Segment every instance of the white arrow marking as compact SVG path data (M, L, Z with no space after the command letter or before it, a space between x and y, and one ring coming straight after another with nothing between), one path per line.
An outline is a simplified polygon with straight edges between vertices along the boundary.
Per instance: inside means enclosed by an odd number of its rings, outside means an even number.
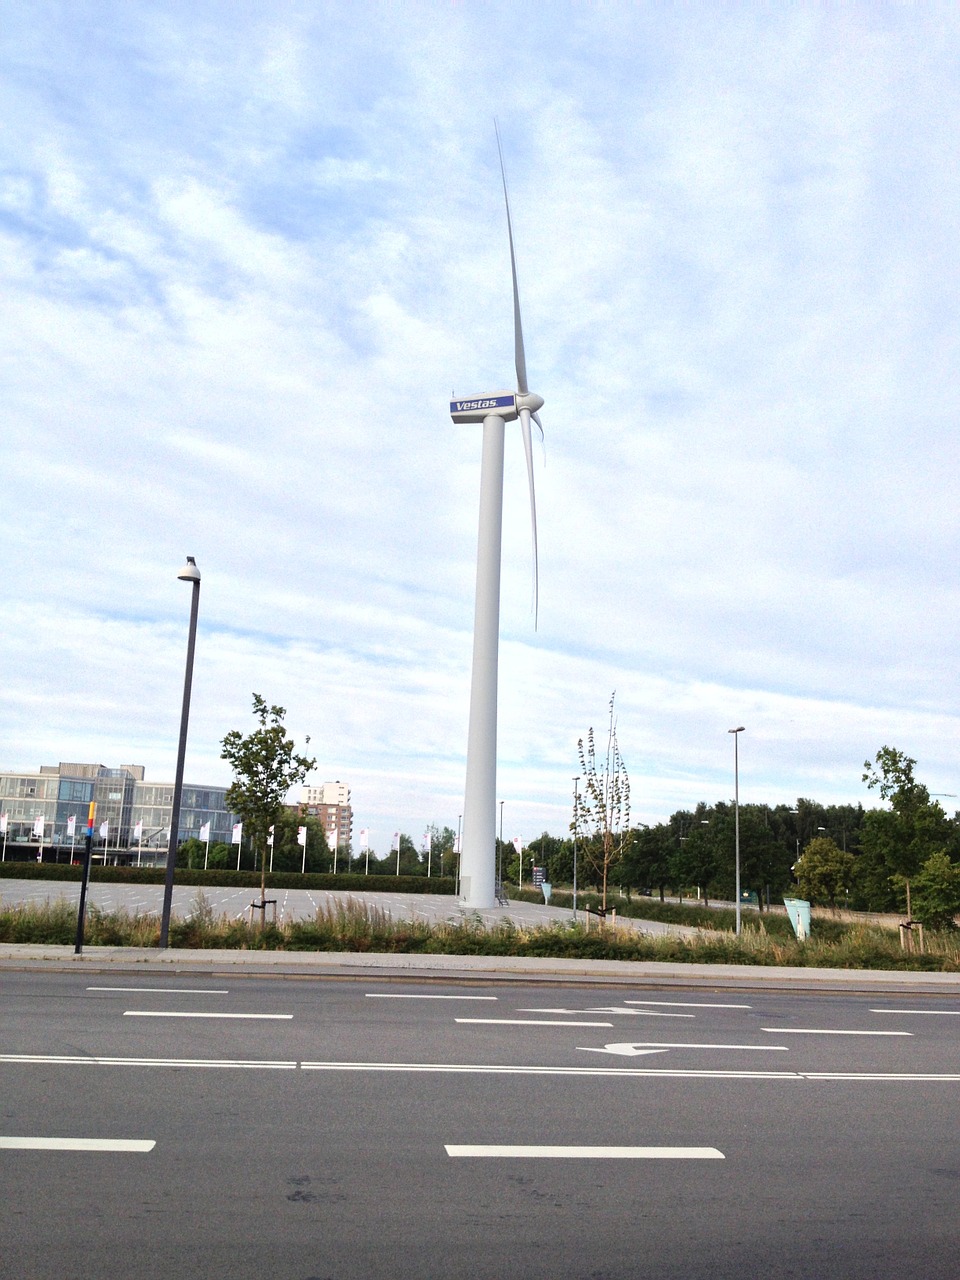
M612 1043L602 1047L590 1046L578 1046L580 1050L613 1054L623 1056L640 1056L658 1053L666 1052L666 1048L643 1047L633 1043Z
M681 1018L693 1018L697 1015L685 1014L661 1013L643 1009L629 1009L614 1007L606 1007L577 1010L558 1008L537 1008L519 1009L518 1012L537 1013L546 1013L570 1016L585 1013L604 1013L618 1015Z
M744 1050L755 1051L789 1051L786 1046L723 1044L719 1043L659 1042L635 1042L631 1044L620 1043L607 1045L602 1048L590 1047L584 1051L608 1052L631 1056L641 1053L664 1051L668 1049Z

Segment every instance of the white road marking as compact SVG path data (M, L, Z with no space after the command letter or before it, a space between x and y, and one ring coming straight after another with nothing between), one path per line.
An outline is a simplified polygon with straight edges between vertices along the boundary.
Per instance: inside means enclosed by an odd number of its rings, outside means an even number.
M608 1044L602 1047L592 1046L588 1047L580 1046L584 1051L604 1052L629 1056L633 1056L638 1053L648 1053L652 1051L664 1051L668 1049L746 1050L753 1051L788 1051L787 1046L745 1045L707 1043L699 1044L690 1043L635 1042Z
M659 1006L726 1009L749 1010L752 1006L744 1004L700 1003L682 1001L642 1000L625 1000L624 1003L629 1004Z
M763 1027L762 1031L782 1035L790 1034L807 1035L836 1035L859 1036L910 1036L914 1034L904 1031L874 1030L855 1030Z
M411 994L393 993L373 993L367 992L366 998L422 1000L482 1001L497 1001L498 997L492 996L468 995Z
M574 1146L472 1145L455 1145L447 1144L444 1149L450 1157L497 1158L562 1158L585 1159L725 1159L723 1153L713 1147L648 1147L626 1146Z
M166 1018L221 1019L264 1020L292 1020L293 1014L232 1013L228 1012L174 1011L148 1011L126 1010L122 1016Z
M153 1150L156 1144L155 1140L91 1139L75 1138L37 1137L0 1137L0 1150L42 1150L104 1152L148 1152Z
M226 989L188 989L176 987L123 987L91 986L86 988L87 991L106 992L160 993L217 995L229 993Z
M960 1083L960 1073L907 1073L821 1072L604 1067L579 1067L389 1062L213 1060L0 1054L0 1064L18 1065L168 1067L181 1068L324 1071L441 1074L557 1076L589 1078L721 1080L725 1081L762 1080L781 1082L923 1082Z
M206 1060L167 1058L123 1057L11 1054L0 1054L0 1063L17 1064L33 1064L97 1066L147 1066L237 1069L278 1069L295 1070L299 1066L296 1061L246 1060Z
M608 1022L543 1020L527 1019L465 1018L455 1018L456 1023L472 1024L523 1026L553 1026L609 1028L614 1024Z
M921 1010L909 1009L876 1008L870 1010L871 1013L882 1014L901 1014L929 1016L960 1016L960 1010L933 1010L927 1009Z
M677 1018L693 1018L697 1015L689 1014L657 1013L646 1010L623 1009L614 1007L603 1007L605 1008L582 1009L577 1010L562 1008L532 1008L518 1009L518 1012L537 1013L545 1013L575 1015L585 1013L595 1013L602 1012L612 1014L632 1016L643 1016Z

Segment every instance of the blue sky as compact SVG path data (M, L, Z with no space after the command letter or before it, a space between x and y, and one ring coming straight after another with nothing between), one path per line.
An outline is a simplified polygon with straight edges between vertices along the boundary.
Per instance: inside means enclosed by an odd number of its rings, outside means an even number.
M227 782L218 742L230 728L249 728L252 691L285 706L295 735L311 734L320 779L344 779L376 847L462 812L481 431L450 424L448 398L513 386L510 276L492 116L500 119L512 201L531 388L544 395L545 452L536 458L541 580L539 630L532 629L526 480L518 429L507 431L498 785L511 837L567 826L578 737L602 721L613 688L637 821L732 794L730 727L740 723L743 800L875 800L860 784L863 760L887 742L914 756L931 791L957 792L957 414L960 19L952 5L315 4L24 4L4 20L0 95L0 406L3 446L0 768L76 759L144 763L154 779L173 776L190 590L174 576L189 553L204 574L187 777Z

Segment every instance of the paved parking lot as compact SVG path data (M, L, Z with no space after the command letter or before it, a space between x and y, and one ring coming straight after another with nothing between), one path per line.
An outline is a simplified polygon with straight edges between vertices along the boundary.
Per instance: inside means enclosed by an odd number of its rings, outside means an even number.
M268 899L276 899L276 922L313 917L317 912L333 909L350 901L384 911L393 920L459 923L469 919L491 926L505 920L519 926L529 927L572 920L572 910L520 901L480 911L463 909L456 898L447 895L299 889L268 891ZM190 886L174 885L172 914L185 918L197 911L201 892L215 915L236 919L250 916L250 904L259 897L257 889L207 886L202 890ZM159 885L90 884L87 901L102 910L160 915L163 888ZM0 881L0 901L5 905L62 900L75 904L79 899L80 883L6 879ZM669 934L694 934L699 931L687 927L618 917L618 923L649 935Z

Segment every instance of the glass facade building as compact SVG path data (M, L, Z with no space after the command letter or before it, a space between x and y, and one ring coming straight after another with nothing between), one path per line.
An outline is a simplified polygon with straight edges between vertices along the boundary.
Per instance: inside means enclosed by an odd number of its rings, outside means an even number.
M37 773L0 773L0 814L6 817L6 831L0 838L4 857L36 856L42 851L44 860L69 860L70 854L82 849L90 801L96 804L93 850L98 860L150 863L165 861L172 809L173 783L147 783L143 766L130 765L111 768L98 764L61 762L58 766L42 766ZM178 841L198 836L204 824L210 822L210 842L230 843L232 826L236 819L225 807L226 788L183 784ZM72 837L70 833L70 818L75 819ZM106 838L99 833L106 822Z

